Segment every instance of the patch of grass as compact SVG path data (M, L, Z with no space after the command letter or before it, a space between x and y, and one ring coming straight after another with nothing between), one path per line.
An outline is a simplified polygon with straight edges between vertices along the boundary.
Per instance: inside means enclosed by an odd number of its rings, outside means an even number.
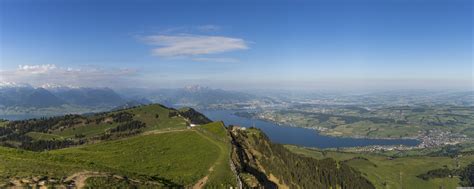
M79 135L88 138L100 135L122 123L112 119L116 113L125 111L133 114L133 120L140 121L148 125L141 131L157 131L109 141L93 141L89 144L63 149L40 152L36 152L0 147L0 186L4 186L10 178L29 178L37 176L47 176L51 178L63 178L82 171L92 171L108 173L124 176L138 180L163 183L169 186L181 186L186 187L194 185L197 181L207 176L208 180L205 186L213 188L227 188L236 186L236 178L230 167L230 155L231 149L229 137L223 122L216 122L200 126L193 129L186 129L187 123L186 118L180 117L174 109L169 109L163 106L155 104L146 106L95 115L77 120L71 125L55 125L54 130L49 129L52 133L30 132L26 135L38 140L61 140L73 138ZM134 183L112 178L91 178L89 186L96 186L106 183L119 187L138 186Z
M37 132L35 133L30 133L31 137L39 139L47 140L51 140L54 138L58 139L59 138L54 136L59 136L63 138L73 138L77 135L83 135L87 138L100 135L105 133L109 130L116 127L121 123L114 121L112 123L112 114L115 114L119 112L128 112L134 114L133 120L141 121L147 125L143 130L146 131L154 130L175 129L182 129L186 128L186 119L178 116L170 116L170 112L176 111L175 110L167 108L158 104L154 104L125 110L120 110L116 112L113 112L91 116L90 118L94 119L104 117L106 120L110 118L110 121L95 122L91 122L87 124L81 123L76 124L72 126L65 128L56 129L51 132L49 136L47 133L41 134ZM5 122L1 122L0 124L7 123Z
M224 122L214 122L200 126L196 127L199 129L203 129L216 136L217 137L224 139L226 139L229 137L226 129L223 123Z
M86 170L93 171L106 172L133 177L155 178L180 185L187 186L194 184L198 180L209 174L209 168L216 163L210 179L212 182L214 178L228 173L222 174L221 164L228 167L228 157L222 143L216 141L195 130L189 130L187 131L181 131L150 135L145 135L128 138L121 140L112 141L46 152L34 152L3 147L0 147L0 182L5 182L5 178L18 177L28 177L42 175L59 178L65 177L77 172Z
M4 127L8 122L8 121L0 119L0 127Z
M192 184L207 174L209 168L216 160L216 156L219 152L219 148L212 144L208 139L204 138L194 131L182 131L184 132L163 133L163 134L134 137L124 140L113 141L90 145L82 147L64 149L51 152L52 154L64 156L76 161L86 161L90 163L102 165L125 173L129 172L137 174L164 178L178 184L187 185Z
M106 186L112 188L131 188L133 185L131 183L127 182L124 180L118 180L113 178L107 177L91 177L86 180L86 188L100 188L104 186Z
M63 136L52 134L36 132L30 132L26 134L27 136L31 137L36 140L63 140L64 138Z
M66 176L80 170L84 169L84 165L77 164L73 161L71 161L62 156L58 156L52 155L48 152L44 152L40 153L4 147L0 147L0 178L18 177L22 177L35 176L41 175L53 177L59 177Z
M77 126L67 128L63 130L56 130L52 132L53 134L61 136L65 138L72 138L76 135L85 135L85 137L89 137L97 135L104 133L109 129L113 128L117 126L117 123L113 123L109 124L110 123L92 124L93 123L86 125L75 125Z
M237 187L237 182L236 178L230 167L230 160L231 146L229 142L230 140L227 132L223 122L213 122L208 124L200 126L194 127L201 132L200 133L206 137L212 142L219 147L220 151L218 158L215 163L209 176L209 178L205 186L207 188L222 188Z
M111 177L91 177L86 180L86 183L85 188L104 188L105 185L107 189L108 188L158 188L156 187L161 188L161 186L153 185L148 185L144 183L129 182L131 181L124 179L119 179Z
M181 118L182 117L176 116L170 117L170 112L176 111L174 110L168 109L158 104L154 104L152 105L143 106L127 110L123 110L131 113L135 115L133 119L139 121L144 122L147 126L146 130L151 130L170 129L168 128L177 129L182 129L187 127L185 119Z

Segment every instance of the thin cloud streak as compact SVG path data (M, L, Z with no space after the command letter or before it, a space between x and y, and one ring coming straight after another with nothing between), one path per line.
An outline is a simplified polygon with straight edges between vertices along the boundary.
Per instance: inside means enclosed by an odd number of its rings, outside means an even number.
M152 54L156 56L165 57L178 57L182 56L187 57L192 56L205 55L216 54L240 50L245 50L249 48L246 41L242 39L222 36L189 35L188 35L155 35L151 36L144 37L145 42L158 47L152 49Z

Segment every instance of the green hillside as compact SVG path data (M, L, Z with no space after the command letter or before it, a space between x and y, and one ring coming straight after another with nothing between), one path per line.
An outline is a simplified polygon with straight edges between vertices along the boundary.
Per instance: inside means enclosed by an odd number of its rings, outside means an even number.
M79 115L69 115L56 117L15 121L3 122L0 128L0 145L7 146L16 147L35 151L50 150L91 143L96 143L100 141L117 139L150 131L169 130L167 131L184 129L193 122L189 119L186 114L181 115L179 111L156 104L139 107L85 116ZM202 114L195 113L197 116Z
M85 171L96 171L125 176L138 179L155 180L159 183L167 185L186 186L191 185L211 172L209 170L219 159L219 164L222 160L217 158L226 159L227 155L215 141L195 130L186 130L166 133L132 137L132 138L57 150L46 152L32 152L1 147L1 162L0 172L3 178L14 177L24 178L46 176L59 180L75 173ZM215 155L220 153L220 157Z
M230 166L230 150L229 137L222 122L215 122L192 128L187 128L197 116L202 121L203 115L196 112L186 115L181 115L179 111L159 105L150 105L129 109L86 116L71 115L45 119L37 119L7 122L3 123L0 139L1 144L9 147L0 147L0 187L11 186L37 186L41 185L58 186L80 186L99 187L103 185L121 187L150 187L154 188L167 186L184 187L235 187L237 180Z
M330 151L326 150L322 151L287 145L286 148L293 152L317 159L333 158L340 162L344 162L362 172L364 176L370 180L377 188L417 188L421 189L442 188L455 188L460 185L460 180L459 176L436 178L425 180L418 177L420 175L432 170L441 169L445 168L450 170L461 169L474 162L474 155L467 154L453 157L445 156L439 156L413 155L402 157L393 157L380 154L342 152Z
M208 179L206 186L212 188L228 188L231 186L236 186L237 180L235 173L232 170L230 165L231 161L230 159L230 155L232 148L230 144L230 137L227 131L224 126L223 122L213 122L208 124L200 126L195 128L200 131L199 134L203 134L206 138L210 139L209 141L219 147L220 151L219 155L216 160Z

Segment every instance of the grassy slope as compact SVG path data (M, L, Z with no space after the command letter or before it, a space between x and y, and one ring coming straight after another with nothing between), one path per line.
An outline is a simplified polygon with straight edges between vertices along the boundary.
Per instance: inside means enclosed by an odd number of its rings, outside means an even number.
M108 142L91 145L85 147L62 149L50 153L57 155L62 155L78 161L84 160L115 169L126 174L128 172L142 175L162 177L179 184L188 185L193 183L206 175L208 169L216 160L215 154L219 153L219 149L209 141L193 131L184 131L180 132L166 133L156 135L150 135L135 137L128 139Z
M147 124L146 131L154 130L171 129L182 129L186 128L186 120L178 116L173 117L169 118L169 112L174 111L157 104L152 105L142 106L141 107L107 113L104 117L107 117L114 113L125 111L134 114L133 119L143 122ZM93 123L85 124L81 123L62 130L56 130L51 133L65 138L73 138L77 134L81 134L86 136L84 137L90 137L99 135L106 132L106 131L115 127L119 124L115 123L98 123L100 124ZM42 138L43 139L51 139L54 137L49 137L49 138L44 135L39 135L36 133L31 134L31 136L36 139ZM102 115L96 115L97 117Z
M43 175L47 175L51 177L63 177L79 171L88 170L111 172L118 174L130 176L154 176L168 180L181 185L188 185L192 184L201 178L208 174L208 169L217 161L220 148L213 143L209 138L204 137L196 131L190 130L185 131L133 137L126 139L95 144L46 152L32 152L1 147L0 150L0 174L2 178L15 176L23 177Z
M212 142L219 147L220 151L218 158L213 168L213 170L209 176L209 180L205 186L209 188L228 188L231 186L236 187L236 178L230 167L230 154L231 150L230 139L228 133L225 128L223 122L214 122L208 124L197 127L196 128Z
M186 119L179 116L170 116L170 112L176 111L159 105L148 105L94 116L110 119L110 115L121 111L125 111L134 114L133 119L141 121L147 124L145 131L151 131L138 136L111 141L45 152L36 152L0 147L0 184L13 177L24 178L36 176L48 176L54 178L61 178L82 171L95 171L104 172L127 176L133 178L156 178L180 185L191 186L204 177L208 177L206 187L223 187L236 186L236 181L230 166L230 140L222 122L217 122L186 130ZM80 123L70 128L54 131L50 134L46 133L31 132L27 135L39 140L54 140L72 138L77 134L82 134L88 137L99 135L116 126L118 123L98 123L92 122L88 124ZM96 178L97 182L101 182L101 178Z
M91 169L88 165L80 164L62 156L56 156L49 153L41 153L22 150L14 149L12 148L0 147L0 185L6 184L8 182L8 178L16 177L20 178L24 178L34 176L47 176L51 178L58 178L72 174L72 173L81 171L85 169Z
M171 110L157 104L119 111L127 111L135 115L133 119L142 121L147 124L146 130L158 131L154 134L148 134L117 140L45 152L36 152L0 147L0 184L13 177L23 178L35 176L48 176L54 178L61 178L82 171L97 171L123 175L133 178L156 178L166 180L179 185L189 186L208 175L206 187L223 187L236 186L236 181L229 164L230 145L228 135L222 122L211 123L197 128L186 130L186 120L178 116L168 117ZM51 134L32 132L27 135L36 139L51 140L72 137L76 134L83 134L88 137L96 135L116 126L117 124L100 123L100 124L91 123L87 125L81 124ZM116 112L104 114L109 115ZM97 179L100 183L101 178Z
M448 168L452 169L456 168L456 160L448 157L438 157L416 156L398 158L391 160L386 156L366 154L350 153L327 151L322 152L320 151L301 148L293 146L285 146L289 149L294 152L318 159L329 158L333 158L339 161L349 160L348 164L360 171L378 188L401 188L401 184L405 188L438 188L443 185L446 188L455 188L459 182L459 178L452 178L434 179L426 181L416 177L418 175L433 169L441 168L446 165ZM474 156L465 156L459 159L460 166L465 166L471 162L474 162ZM359 159L348 160L356 157L361 157L366 158L369 160ZM388 183L386 187L383 184L384 182Z
M117 126L117 124L109 124L105 123L97 124L91 124L93 123L86 125L80 125L62 130L54 131L53 134L61 136L65 138L73 138L77 134L82 134L86 136L87 137L98 135L103 133L107 130L113 128Z
M168 129L181 129L186 128L186 120L178 116L173 117L169 118L169 111L175 111L165 108L160 105L154 104L155 105L142 106L142 107L125 110L123 110L134 114L135 115L133 119L143 122L147 124L147 130ZM158 114L158 117L155 116Z
M26 134L27 136L31 137L36 140L60 140L64 139L64 137L59 135L53 134L44 133L38 132L30 132Z

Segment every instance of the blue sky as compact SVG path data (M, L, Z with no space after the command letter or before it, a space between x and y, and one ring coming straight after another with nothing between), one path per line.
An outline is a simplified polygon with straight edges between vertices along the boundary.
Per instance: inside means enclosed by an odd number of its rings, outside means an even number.
M180 87L193 84L232 89L255 88L341 89L348 88L457 88L472 89L473 84L472 47L473 2L468 0L430 1L426 0L294 1L104 1L26 1L0 0L0 7L0 46L0 82L30 83L37 86L49 84L102 87Z

